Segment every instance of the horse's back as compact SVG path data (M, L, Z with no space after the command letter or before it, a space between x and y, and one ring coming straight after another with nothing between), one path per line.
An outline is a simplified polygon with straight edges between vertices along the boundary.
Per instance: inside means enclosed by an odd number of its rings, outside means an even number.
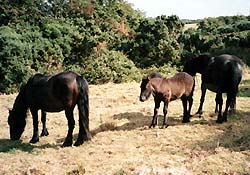
M218 56L215 58L223 60L224 62L228 62L228 61L232 62L236 62L237 63L241 66L243 67L244 64L242 60L238 57L234 55L227 54L223 54Z
M217 56L215 62L215 63L219 64L221 72L223 73L223 77L224 75L227 79L227 81L236 81L240 78L241 80L243 69L243 61L235 55L223 54L224 55Z
M185 72L179 72L172 77L168 79L169 83L169 86L171 86L171 89L174 94L178 94L178 96L182 96L184 93L187 96L189 96L193 90L194 82L194 80L192 76Z
M26 89L27 98L29 102L30 106L37 107L35 108L42 109L48 112L58 112L63 110L67 107L74 107L76 104L78 99L78 95L80 91L78 84L77 78L81 76L73 72L62 72L51 76L44 76L40 74L35 74L37 75L32 76L27 84L28 85Z
M242 77L243 63L240 58L236 57L237 56L227 54L223 54L215 57L211 57L212 62L207 67L202 75L202 81L208 88L210 90L215 92L218 91L225 92L229 90L233 87L237 87L240 82ZM213 88L209 88L210 87L215 87Z
M39 73L36 74L30 77L27 83L27 86L40 86L46 83L49 77Z

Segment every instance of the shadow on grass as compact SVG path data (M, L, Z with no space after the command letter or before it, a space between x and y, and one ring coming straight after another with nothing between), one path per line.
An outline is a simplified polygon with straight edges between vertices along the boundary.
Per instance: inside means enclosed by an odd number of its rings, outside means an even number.
M250 112L236 111L236 113L232 114L228 117L228 122L226 122L222 124L217 124L218 128L219 129L223 131L222 133L213 137L210 137L201 141L195 143L195 145L199 145L201 147L205 150L214 150L218 147L223 147L232 151L243 151L250 150L250 129L249 125L250 121Z
M129 131L137 129L142 129L140 130L147 129L148 129L152 121L152 115L144 115L143 113L137 112L125 112L127 113L122 113L114 115L110 118L114 119L114 121L123 121L125 120L124 124L118 126L116 122L107 122L102 124L97 128L91 131L91 132L93 136L101 132L110 131L118 131L122 130L125 131ZM169 116L168 117L167 122L169 126L183 125L187 124L186 123L182 123L182 116L175 117ZM208 122L204 120L200 119L198 121L187 123L189 124L207 124ZM158 115L158 127L161 127L163 122L163 117L162 115Z
M22 141L20 140L14 141L7 139L0 139L0 152L5 152L5 153L9 152L9 153L13 152L13 153L17 150L19 150L25 152L31 153L35 148L41 149L50 148L57 148L58 146L59 145L52 144L48 144L38 145L38 146L34 144L26 143L22 143Z

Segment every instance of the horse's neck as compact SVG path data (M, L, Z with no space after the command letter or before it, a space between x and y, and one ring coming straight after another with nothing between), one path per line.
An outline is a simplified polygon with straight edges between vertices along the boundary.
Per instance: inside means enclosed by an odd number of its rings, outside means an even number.
M13 106L13 110L17 110L21 112L22 111L26 112L28 108L24 97L24 90L21 90L19 94L18 94L16 98Z
M214 62L214 58L212 57L211 59L207 60L206 60L203 62L202 62L196 66L196 72L202 74L206 71L210 64L212 64Z
M159 91L160 87L161 86L164 79L165 78L153 78L150 83L151 85L152 91L157 92Z

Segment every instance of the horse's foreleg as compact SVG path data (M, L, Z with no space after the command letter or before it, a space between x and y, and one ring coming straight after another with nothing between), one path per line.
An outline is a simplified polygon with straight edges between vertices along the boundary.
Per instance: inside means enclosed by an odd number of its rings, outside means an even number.
M190 116L188 113L187 106L187 97L186 96L182 96L181 98L183 106L183 118L182 122L185 123L190 122L190 118L189 120Z
M72 145L73 133L74 128L75 124L75 121L73 115L73 109L65 109L65 114L68 121L68 131L67 136L63 144L63 147L70 146Z
M38 110L34 109L30 109L32 115L33 121L33 135L31 141L30 139L30 143L35 143L39 141L38 126Z
M158 122L158 117L157 116L159 109L160 105L160 101L156 100L155 100L154 115L150 126L149 127L151 128L156 126Z
M163 128L167 128L168 127L167 120L168 104L168 102L164 102L163 112L164 116L162 127Z
M200 105L197 112L195 113L197 114L201 114L204 112L202 110L204 101L205 99L206 89L202 83L201 88L202 94L200 100Z
M41 114L42 128L41 136L48 136L49 135L48 131L46 127L46 112L42 110L41 109Z
M218 123L222 123L223 122L222 113L222 108L223 102L222 93L217 93L216 98L216 103L218 104L219 108L217 120L216 122Z

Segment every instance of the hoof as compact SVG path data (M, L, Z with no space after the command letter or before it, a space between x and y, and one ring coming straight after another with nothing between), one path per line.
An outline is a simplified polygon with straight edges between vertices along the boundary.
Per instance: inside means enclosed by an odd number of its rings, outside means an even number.
M223 119L218 119L217 118L216 123L221 124L223 123Z
M203 113L203 111L198 111L194 114L197 114L202 115Z
M47 136L49 135L49 132L46 130L48 129L44 130L43 129L40 136L42 136L40 137Z
M151 128L155 128L156 126L157 125L152 124L148 127Z
M72 146L72 141L71 143L69 142L64 142L62 146L63 147L68 147Z
M188 119L184 119L186 120L182 120L182 123L189 123L191 121Z
M30 141L30 143L34 143L33 144L38 142L39 141L39 137L33 137Z
M74 146L79 146L83 144L85 142L82 140L77 140L74 144Z
M168 127L170 125L166 124L164 125L162 125L161 129L164 129Z

